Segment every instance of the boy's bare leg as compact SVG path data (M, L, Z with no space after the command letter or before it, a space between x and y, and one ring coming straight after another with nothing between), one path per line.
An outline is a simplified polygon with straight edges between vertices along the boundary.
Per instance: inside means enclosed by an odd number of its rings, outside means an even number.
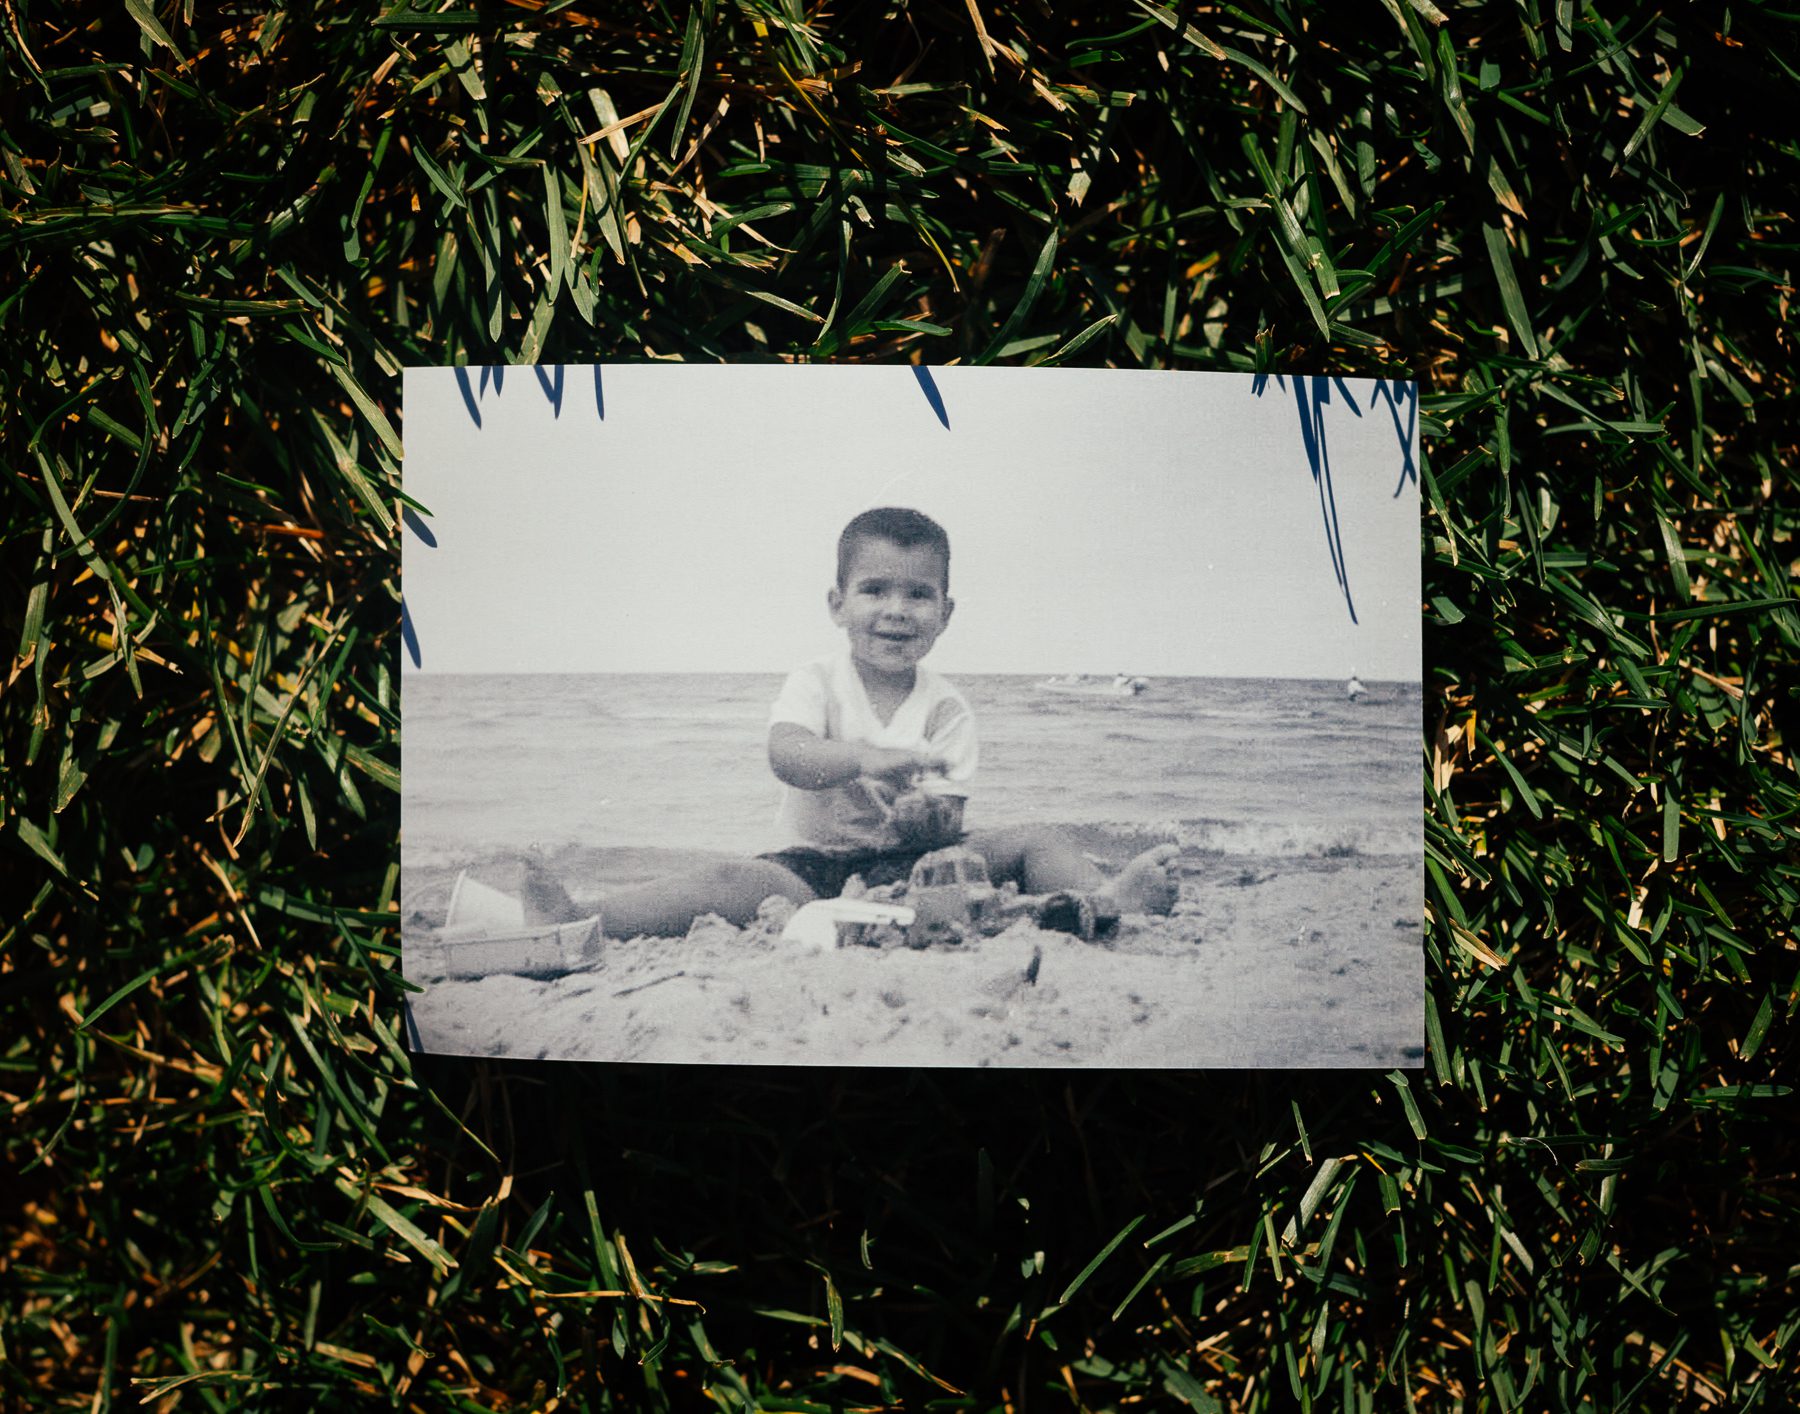
M1108 882L1097 866L1053 829L1023 828L971 832L964 844L985 859L991 881L996 883L1015 882L1024 893L1039 894L1062 891L1097 892Z
M762 901L773 895L783 895L798 905L814 900L814 891L793 872L764 859L726 861L659 880L609 891L601 899L601 923L605 936L621 939L643 936L677 936L685 934L695 919L710 912L739 927L753 920ZM523 890L529 922L575 921L585 913L571 901L559 882L534 862L527 865Z
M1180 849L1174 844L1158 845L1135 856L1111 881L1060 832L1046 827L971 833L966 845L985 858L991 878L997 883L1010 880L1028 895L1066 891L1095 894L1112 903L1118 913L1170 914L1177 899L1177 877L1173 866Z

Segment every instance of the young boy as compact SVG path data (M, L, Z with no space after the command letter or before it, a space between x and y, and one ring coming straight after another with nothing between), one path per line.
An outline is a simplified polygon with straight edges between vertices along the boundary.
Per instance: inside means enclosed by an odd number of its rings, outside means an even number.
M612 938L682 934L701 914L714 913L739 926L753 918L764 899L781 894L797 904L836 896L853 874L871 886L905 880L919 856L959 842L983 856L994 883L1012 880L1027 894L1076 891L1090 895L1100 919L1131 912L1170 912L1176 897L1173 844L1145 851L1109 882L1091 862L1052 831L1033 829L963 833L963 805L979 759L973 716L960 692L921 663L951 621L948 537L938 524L917 511L886 507L855 516L839 537L836 581L827 594L828 609L848 642L840 654L805 665L789 675L771 711L768 763L785 790L779 815L787 845L773 853L611 892L602 900L602 929ZM532 870L526 886L528 917L538 922L580 917L553 882Z

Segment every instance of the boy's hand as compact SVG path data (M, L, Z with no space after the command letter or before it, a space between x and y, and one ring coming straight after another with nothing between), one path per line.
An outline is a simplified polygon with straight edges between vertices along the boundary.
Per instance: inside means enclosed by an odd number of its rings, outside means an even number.
M921 775L934 770L941 770L944 763L938 758L927 753L871 746L862 746L859 755L860 774L907 787Z
M955 796L934 796L921 791L911 790L898 797L892 806L892 821L902 845L912 848L933 848L954 842L961 837L962 799Z

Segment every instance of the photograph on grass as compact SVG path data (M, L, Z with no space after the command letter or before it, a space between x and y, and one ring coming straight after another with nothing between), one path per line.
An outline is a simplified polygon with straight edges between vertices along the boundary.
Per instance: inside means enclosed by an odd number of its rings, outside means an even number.
M1095 370L647 365L406 371L402 834L403 957L414 1046L448 1054L647 1062L1069 1067L1412 1066L1423 1059L1422 820L1416 756L1421 709L1416 390L1400 381Z

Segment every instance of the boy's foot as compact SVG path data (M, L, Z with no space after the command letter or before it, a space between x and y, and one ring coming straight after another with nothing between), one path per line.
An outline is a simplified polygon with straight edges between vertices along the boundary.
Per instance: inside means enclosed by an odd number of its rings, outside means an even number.
M1156 846L1135 856L1099 895L1099 911L1104 915L1109 912L1120 914L1140 913L1166 915L1172 912L1178 898L1178 876L1174 865L1181 851L1177 845L1170 843Z
M535 858L526 857L520 885L525 921L530 924L575 922L588 916L569 896L561 882Z

